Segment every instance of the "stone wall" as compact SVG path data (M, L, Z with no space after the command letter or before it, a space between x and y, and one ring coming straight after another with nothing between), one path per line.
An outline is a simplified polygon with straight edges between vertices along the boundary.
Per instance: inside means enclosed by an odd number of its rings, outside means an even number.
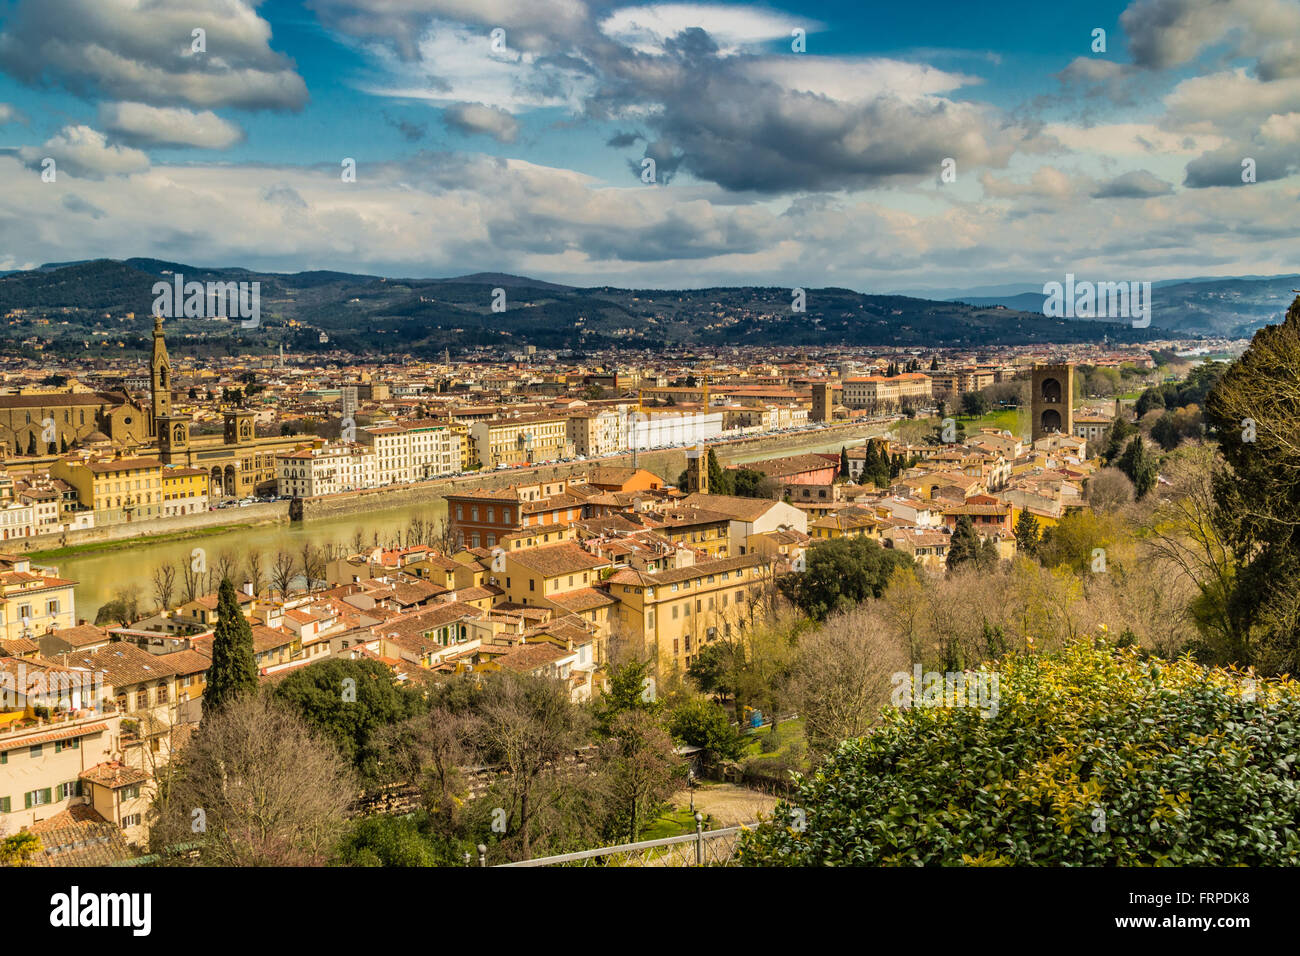
M247 525L248 526L288 522L288 501L277 501L183 515L128 522L122 522L89 529L70 531L64 534L52 534L23 539L14 539L4 542L4 550L25 552L46 550L97 542L124 540L147 536L181 533L207 527Z

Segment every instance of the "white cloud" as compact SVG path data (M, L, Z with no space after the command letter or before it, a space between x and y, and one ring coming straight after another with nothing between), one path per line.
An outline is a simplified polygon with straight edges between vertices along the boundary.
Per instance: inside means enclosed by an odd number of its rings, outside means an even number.
M100 104L98 123L121 140L142 145L184 146L214 149L225 149L243 140L244 136L239 126L224 120L211 111L196 112L181 108L160 108L141 103L116 102Z
M655 55L664 53L665 41L688 29L704 29L718 46L720 55L729 56L777 39L790 39L793 28L801 28L808 34L820 29L820 25L806 19L758 9L710 4L671 3L619 8L598 23L601 33L638 52Z
M108 145L104 134L88 126L77 125L65 127L39 147L21 147L17 154L29 168L39 169L44 158L49 157L55 160L58 173L71 175L78 178L99 179L110 176L138 173L149 168L149 158L139 150L117 145Z
M288 59L270 48L271 26L256 13L254 0L169 0L165 3L136 0L20 0L0 33L0 67L29 84L55 83L80 94L95 94L153 104L183 104L199 107L231 106L254 109L299 109L307 100L307 88ZM206 30L206 52L192 52L192 29Z

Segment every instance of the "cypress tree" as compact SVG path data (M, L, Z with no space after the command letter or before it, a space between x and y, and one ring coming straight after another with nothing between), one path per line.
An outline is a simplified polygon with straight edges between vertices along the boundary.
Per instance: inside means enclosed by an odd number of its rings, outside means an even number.
M1040 538L1040 532L1037 519L1026 509L1022 509L1013 529L1018 553L1032 556L1037 554Z
M981 542L968 515L960 515L950 541L946 562L947 568L951 571L969 561L978 561L981 553Z
M846 446L842 446L840 457L839 473L839 477L846 479L850 478L850 466Z
M1117 466L1133 481L1137 499L1143 498L1155 485L1158 478L1158 463L1153 455L1147 450L1143 437L1139 434L1132 437Z
M229 578L223 578L218 593L217 621L212 644L212 661L203 698L204 714L213 713L243 694L256 692L258 684L258 669L256 665L250 624L240 609L235 588Z

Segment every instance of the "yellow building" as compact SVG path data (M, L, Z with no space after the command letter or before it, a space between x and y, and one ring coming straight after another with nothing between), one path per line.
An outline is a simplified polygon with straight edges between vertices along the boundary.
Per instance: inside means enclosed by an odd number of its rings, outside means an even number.
M607 580L608 591L619 603L612 627L656 659L661 672L684 670L703 646L721 637L729 636L758 615L763 585L760 566L767 562L761 555L751 554L697 563L688 567L652 574L629 568L619 570Z
M865 537L880 541L883 521L864 509L850 508L837 512L830 513L808 524L808 535L814 539L824 540Z
M26 556L0 555L0 639L8 640L26 637L31 641L55 628L68 628L76 625L74 581L59 578L54 568L34 568Z
M495 469L499 464L514 465L573 457L573 445L568 439L567 417L543 415L475 422L470 427L470 436L479 462L484 469Z
M163 515L162 462L155 458L136 457L88 461L60 459L50 466L50 476L62 480L75 489L82 505L94 512L96 526L127 521L155 518Z
M664 514L651 516L656 523L651 525L662 535L676 544L705 552L710 558L720 558L729 556L731 516L698 507L680 507Z
M165 467L162 472L163 511L166 516L196 513L206 511L208 507L208 497L209 475L205 470L180 467Z

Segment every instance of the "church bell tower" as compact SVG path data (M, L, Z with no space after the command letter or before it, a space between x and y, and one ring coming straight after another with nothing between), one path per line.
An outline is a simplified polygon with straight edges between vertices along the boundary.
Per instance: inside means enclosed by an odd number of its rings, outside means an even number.
M152 400L151 435L156 438L162 434L160 421L169 418L171 414L171 369L165 343L161 316L154 315L153 348L151 363L151 386Z

